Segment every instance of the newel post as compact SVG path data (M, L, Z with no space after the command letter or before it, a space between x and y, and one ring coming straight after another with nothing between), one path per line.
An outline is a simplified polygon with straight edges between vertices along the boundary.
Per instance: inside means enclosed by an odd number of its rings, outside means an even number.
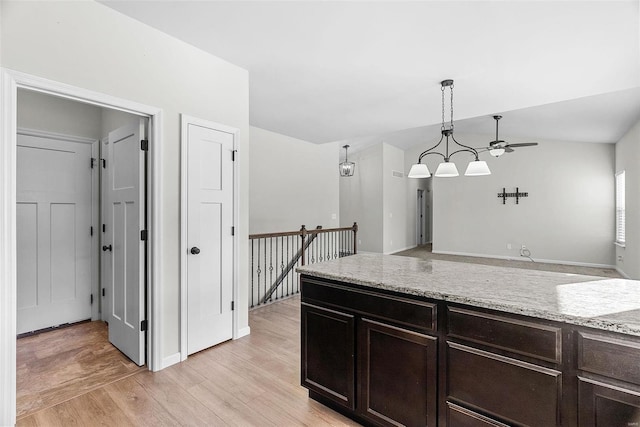
M353 253L356 254L357 254L357 236L358 226L356 222L355 221L352 227L353 233Z
M306 253L305 247L307 232L305 225L302 225L300 230L301 244L301 249L302 253L301 258L301 262L302 266L304 266L306 261L305 251Z

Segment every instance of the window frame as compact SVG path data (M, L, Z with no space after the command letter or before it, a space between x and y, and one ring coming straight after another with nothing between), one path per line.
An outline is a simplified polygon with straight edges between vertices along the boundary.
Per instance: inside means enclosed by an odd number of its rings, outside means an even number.
M625 170L621 170L615 174L615 244L621 247L625 247L626 241L626 177Z

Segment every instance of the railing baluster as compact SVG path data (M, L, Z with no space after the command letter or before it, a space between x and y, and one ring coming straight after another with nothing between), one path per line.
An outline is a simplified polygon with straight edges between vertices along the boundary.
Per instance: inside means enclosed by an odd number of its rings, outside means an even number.
M357 223L351 227L347 227L332 229L322 229L319 225L315 230L307 231L304 225L299 231L250 235L251 245L250 276L250 308L255 308L266 303L273 302L300 293L299 275L295 271L296 267L307 264L312 264L332 260L357 253Z

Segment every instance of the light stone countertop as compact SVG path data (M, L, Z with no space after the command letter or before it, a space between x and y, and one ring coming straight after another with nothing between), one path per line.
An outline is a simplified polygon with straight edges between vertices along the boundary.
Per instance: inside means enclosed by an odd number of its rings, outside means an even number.
M297 273L370 287L512 313L633 335L640 336L640 281L521 269L437 260L423 260L409 257L375 254L359 254L347 257L297 268Z

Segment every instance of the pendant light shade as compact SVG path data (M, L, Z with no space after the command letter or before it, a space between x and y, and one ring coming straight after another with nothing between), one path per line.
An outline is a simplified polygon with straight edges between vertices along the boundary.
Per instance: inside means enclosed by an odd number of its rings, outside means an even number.
M342 146L345 150L345 161L339 164L339 168L340 176L344 177L348 177L353 176L355 169L355 163L353 162L349 162L348 159L348 151L349 145Z
M486 162L487 161L483 161L477 160L469 163L467 168L465 172L465 176L477 176L490 175L491 173Z
M423 164L419 163L412 166L408 175L409 178L427 178L431 176L431 174L426 164Z
M442 103L442 116L441 137L437 144L420 154L417 163L413 165L408 175L409 178L426 178L430 176L427 166L422 164L422 160L425 156L434 154L443 157L443 162L439 164L434 176L439 177L455 177L459 175L456 165L450 161L451 156L461 153L468 153L474 156L475 160L470 162L464 175L471 176L489 175L491 173L486 163L479 160L478 153L476 149L460 143L454 138L453 107L453 80L448 79L441 81ZM449 87L450 97L450 107L451 114L449 123L445 124L445 89ZM452 139L452 150L450 153L449 139ZM441 152L435 151L444 142Z
M439 164L439 165L435 173L435 177L455 177L459 176L457 168L455 164L451 162L443 162Z

